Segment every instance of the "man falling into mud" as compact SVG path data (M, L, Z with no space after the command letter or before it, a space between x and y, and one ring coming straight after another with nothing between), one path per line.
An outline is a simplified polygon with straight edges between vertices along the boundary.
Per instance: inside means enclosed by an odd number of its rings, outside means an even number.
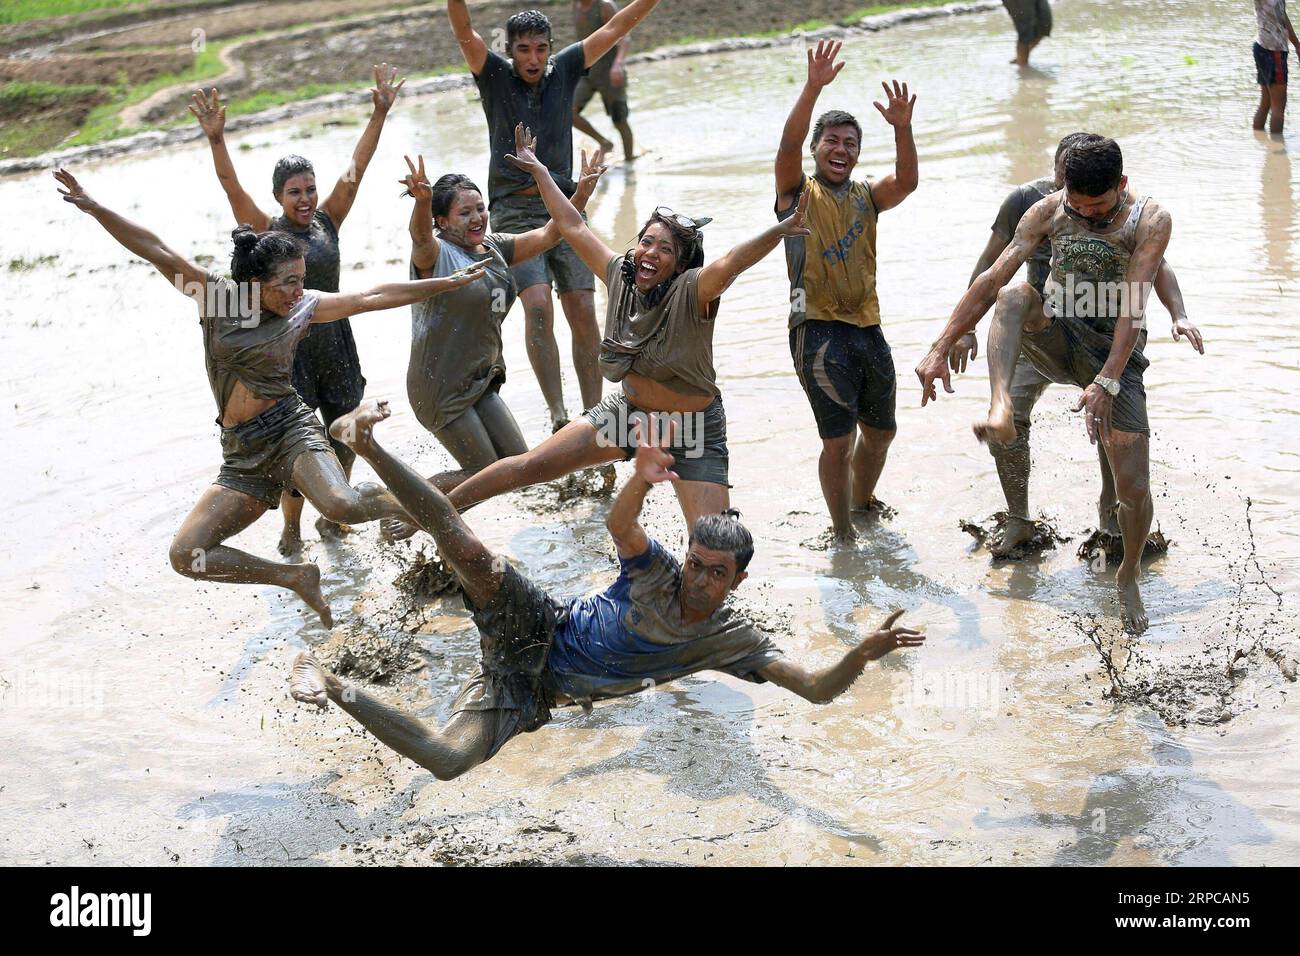
M988 447L994 459L1007 507L1006 523L988 548L995 557L1015 557L1033 541L1037 530L1029 514L1029 482L1031 470L1030 431L1032 411L1051 381L1037 370L1023 351L1017 360L1009 387L1017 436L1011 443L989 442ZM1088 138L1086 133L1070 133L1059 142L1055 155L1054 176L1034 180L1013 189L1002 203L987 242L971 274L970 285L997 260L1010 243L1020 222L1031 207L1064 186L1063 156L1067 147ZM1156 275L1154 291L1172 317L1172 337L1176 341L1185 336L1199 354L1205 353L1200 331L1189 321L1174 270L1163 260ZM1118 508L1114 482L1103 441L1097 444L1102 484L1098 507L1098 535L1116 543L1121 535L1117 514ZM1046 240L1035 249L1027 264L1027 282L1042 297L1051 264L1051 242ZM949 356L949 366L952 372L965 372L969 361L978 355L977 338L972 331L960 338Z
M784 239L791 293L789 337L794 368L809 400L823 446L817 470L836 538L845 542L856 537L850 514L878 509L874 493L896 430L896 379L892 353L882 331L876 284L876 231L878 214L901 204L918 186L918 158L910 124L915 96L908 96L907 84L884 84L887 104L873 104L894 131L896 162L894 172L873 181L851 181L861 148L862 128L853 115L837 109L825 112L814 123L810 148L816 170L811 178L803 171L804 143L818 96L845 65L835 63L840 42L819 41L815 50L808 49L808 79L786 121L775 163L776 215L780 221L794 214L804 193L808 193L807 222L811 235Z
M695 522L682 564L647 534L638 521L645 498L655 484L672 480L671 434L661 437L657 419L642 429L633 475L615 500L606 521L620 560L620 576L603 592L563 602L553 599L478 540L445 496L417 472L380 447L372 428L389 414L386 403L367 401L354 414L335 422L332 433L368 461L409 513L436 541L438 551L459 580L481 636L482 659L478 673L461 688L446 725L437 729L337 679L306 653L294 661L289 690L295 699L325 707L331 700L384 743L446 781L493 757L516 734L534 731L549 721L552 708L627 695L704 670L717 670L755 682L770 681L814 703L827 703L849 688L868 663L897 648L921 646L925 635L897 624L901 610L828 667L812 671L785 659L764 633L723 602L744 580L754 543L734 514L705 515Z
M1149 626L1139 589L1140 560L1152 522L1153 504L1149 489L1149 430L1142 374L1149 363L1142 352L1146 337L1143 309L1170 240L1171 216L1151 199L1129 196L1120 147L1114 140L1090 134L1063 151L1064 188L1035 204L1023 217L1010 244L968 288L943 331L916 370L922 386L922 406L937 397L936 379L951 393L949 357L959 338L970 332L997 300L987 348L991 387L990 415L973 426L978 440L1006 444L1018 438L1010 386L1021 351L1048 380L1085 389L1074 410L1083 412L1090 441L1103 443L1115 482L1124 555L1116 574L1125 627L1138 634ZM1007 284L1043 241L1051 241L1051 268L1043 296L1027 283Z
M505 157L515 149L514 130L521 124L533 132L542 146L539 156L567 196L577 191L573 176L573 112L577 88L584 75L654 9L659 0L634 0L586 37L553 54L550 19L535 9L511 15L505 27L508 57L490 48L473 26L465 0L448 0L447 9L451 27L480 93L489 132L488 200L494 232L522 233L546 225L550 217L531 177L512 166ZM552 282L570 327L574 366L584 411L600 402L602 381L598 365L600 335L595 314L593 273L565 241L547 252L511 268L525 312L525 345L549 412L553 432L567 424L558 348L553 329Z

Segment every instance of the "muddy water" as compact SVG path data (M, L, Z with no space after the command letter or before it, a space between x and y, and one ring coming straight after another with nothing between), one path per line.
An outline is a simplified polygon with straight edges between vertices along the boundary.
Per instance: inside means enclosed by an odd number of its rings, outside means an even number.
M193 584L168 570L166 542L219 463L196 325L187 303L32 176L0 182L0 202L14 227L0 235L2 273L0 406L7 515L1 551L0 859L10 863L211 863L564 859L596 862L1283 863L1300 847L1294 688L1261 649L1296 649L1289 614L1298 580L1297 317L1296 140L1260 140L1245 127L1254 102L1250 10L1228 2L1070 2L1029 75L1009 68L1010 26L1002 12L902 27L845 43L849 67L823 99L864 118L866 172L887 170L893 142L869 103L885 75L909 79L916 93L922 188L879 228L881 307L900 373L899 438L879 492L899 513L852 551L823 550L816 433L787 354L784 267L776 255L735 283L721 310L716 356L730 414L734 500L760 539L744 598L783 628L789 653L823 663L894 606L929 628L930 646L870 670L840 702L817 709L771 688L707 677L558 719L467 776L446 785L384 751L335 712L321 717L292 708L283 696L286 655L327 635L276 590ZM936 407L920 409L911 369L958 297L1008 186L1047 173L1055 139L1080 127L1117 136L1134 186L1173 212L1170 254L1208 355L1169 341L1165 313L1155 308L1148 371L1156 518L1175 545L1145 578L1153 628L1135 648L1120 638L1111 601L1114 574L1089 570L1067 545L1032 562L993 566L957 524L1001 505L991 460L968 430L988 398L983 358ZM657 203L716 218L707 240L713 254L770 222L770 168L779 128L802 75L802 51L786 49L641 65L632 102L639 139L655 150L632 170L613 170L590 216L597 231L621 245ZM342 235L347 287L403 275L408 207L396 195L402 152L423 149L432 171L486 172L481 113L466 91L401 104ZM229 221L204 151L193 147L79 169L93 195L156 228L179 249L222 258ZM609 580L612 564L597 502L545 515L517 496L474 511L474 527L556 593L575 593ZM1094 523L1096 464L1065 388L1049 393L1037 414L1033 504L1075 537ZM410 319L397 311L354 322L371 394L394 398L389 444L431 471L449 461L411 416L403 388ZM312 544L341 619L381 628L402 555L384 551L369 528L343 545ZM260 189L276 156L291 150L315 157L323 182L337 174L360 128L352 114L254 131L235 140L241 174ZM463 612L448 603L421 637L428 666L390 693L435 719L474 663L477 642ZM507 332L508 400L532 440L544 436L544 411L513 315ZM1161 707L1112 701L1092 630L1132 684L1176 678ZM675 506L660 492L648 512L651 531L677 546L683 538ZM247 549L270 555L280 528L272 515L239 537ZM1234 647L1254 652L1217 684Z

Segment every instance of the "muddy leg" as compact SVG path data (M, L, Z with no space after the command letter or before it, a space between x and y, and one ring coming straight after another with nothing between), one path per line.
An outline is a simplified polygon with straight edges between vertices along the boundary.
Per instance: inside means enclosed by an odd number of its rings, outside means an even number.
M525 341L527 353L548 409L553 426L568 419L564 404L558 347L553 330L554 308L549 285L539 283L522 290L519 296L525 315Z
M856 533L851 520L851 486L852 464L856 431L850 431L845 435L822 440L823 445L818 464L818 473L822 491L832 521L834 537L842 541L856 540Z
M725 485L704 481L678 481L673 484L689 533L698 517L709 514L718 514L729 507L729 488Z
M601 401L602 379L599 368L599 355L601 336L595 315L594 294L593 290L572 290L559 296L566 319L570 327L573 363L580 390L583 412Z
M1098 503L1099 528L1108 534L1117 535L1121 534L1117 516L1118 502L1112 469L1103 442L1097 442L1097 448L1102 480L1102 486Z
M389 491L378 485L367 482L354 487L348 484L341 466L333 452L307 452L297 456L292 469L293 483L326 519L339 524L358 524L385 518L405 518L406 514ZM344 416L335 422L343 421L351 416Z
M1139 592L1140 561L1153 520L1153 503L1149 489L1149 440L1147 435L1113 430L1106 449L1114 475L1119 506L1118 517L1124 545L1124 557L1117 571L1116 581L1122 606L1125 626L1132 633L1140 634L1148 627L1148 618Z
M851 510L863 510L868 508L874 497L874 493L887 458L889 448L897 433L896 429L882 430L859 423L858 434L853 448L851 464L851 493L850 500Z
M290 564L267 561L221 543L248 527L267 510L267 506L257 498L214 484L203 494L178 531L169 548L169 560L174 570L186 577L217 582L243 584L270 584L294 591L319 614L326 627L332 627L332 614L320 588L320 572L316 564Z
M1021 349L1022 331L1039 331L1047 327L1048 321L1043 314L1041 295L1025 281L1004 288L998 293L993 322L988 335L986 351L991 383L991 403L988 418L973 425L975 436L982 442L998 441L1005 444L1015 440L1016 431L1010 387Z
M1271 104L1271 98L1268 86L1260 85L1260 91L1261 95L1260 100L1252 120L1252 129L1259 131L1263 131L1266 125Z

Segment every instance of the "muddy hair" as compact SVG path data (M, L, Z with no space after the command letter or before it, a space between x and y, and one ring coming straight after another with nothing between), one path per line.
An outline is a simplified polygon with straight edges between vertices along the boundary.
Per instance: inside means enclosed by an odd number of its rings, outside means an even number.
M754 546L752 535L740 522L740 512L734 509L727 509L718 514L704 515L697 519L690 533L689 543L697 543L701 546L713 550L731 553L735 557L737 574L745 570L754 554Z
M1058 162L1065 150L1082 142L1088 138L1090 134L1080 131L1066 134L1059 142L1054 155L1054 162Z
M269 278L277 266L284 262L305 257L305 247L298 239L285 233L270 231L258 233L245 223L232 232L234 250L231 261L231 276L237 282L261 281Z
M1085 134L1080 140L1066 148L1064 155L1065 186L1072 192L1091 197L1101 196L1110 190L1116 188L1123 174L1122 153L1118 144L1112 139L1095 134Z
M274 167L272 177L273 195L276 199L280 198L287 180L295 175L306 174L315 175L314 168L311 162L300 155L290 154L279 159Z
M674 220L653 213L637 234L638 243L651 225L657 223L663 225L672 236L677 263L675 274L647 292L644 297L648 308L656 307L669 292L679 276L688 270L703 267L704 261L702 225L712 220L702 220L701 225L691 232ZM634 304L635 286L634 250L625 255L620 269L624 281L619 308L619 315L630 315ZM715 318L720 306L720 297L709 304L709 319Z
M515 41L524 35L545 35L549 43L552 38L552 29L550 19L539 10L531 9L514 14L506 21L507 46L512 47Z
M451 173L441 176L432 186L432 214L436 223L437 216L448 216L458 193L462 191L473 191L482 196L482 192L476 184L466 175L455 173Z
M824 132L826 128L845 125L852 126L856 132L860 144L862 140L862 132L860 124L852 114L841 110L830 110L820 115L815 122L812 133L811 145L816 146Z

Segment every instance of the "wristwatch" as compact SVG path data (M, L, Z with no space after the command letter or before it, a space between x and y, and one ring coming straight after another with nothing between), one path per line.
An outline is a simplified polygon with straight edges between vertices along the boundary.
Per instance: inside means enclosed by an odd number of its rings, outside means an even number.
M1107 378L1099 374L1094 379L1094 383L1102 387L1112 398L1117 397L1120 391L1120 383L1118 380Z

